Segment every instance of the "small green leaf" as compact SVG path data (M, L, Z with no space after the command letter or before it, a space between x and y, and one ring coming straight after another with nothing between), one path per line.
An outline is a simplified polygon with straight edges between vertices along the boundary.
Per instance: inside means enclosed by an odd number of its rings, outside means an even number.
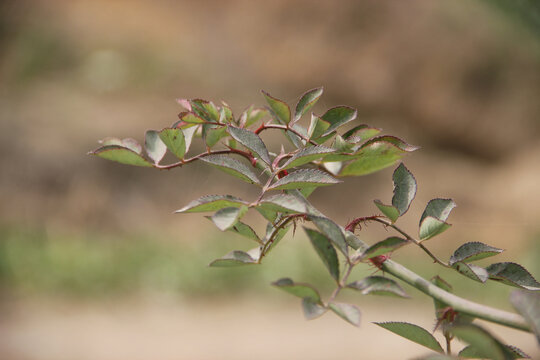
M396 169L393 174L393 178L394 188L393 193L392 204L395 208L399 210L399 214L400 216L404 215L407 211L416 194L417 189L417 185L416 181L414 177L406 167L401 163Z
M215 105L211 102L206 100L200 99L193 99L189 101L192 109L197 115L203 118L208 121L218 121L219 117L219 112Z
M148 156L153 160L156 165L162 160L166 153L167 149L165 143L161 140L157 131L153 130L148 130L145 135L145 146Z
M429 201L422 215L420 221L420 225L424 219L429 216L444 222L449 217L450 213L456 206L455 202L450 199L446 199L436 198L438 199L433 199Z
M387 205L383 204L380 200L374 200L375 204L384 215L393 222L394 222L398 219L400 215L399 210L395 207L391 205Z
M341 303L330 303L329 308L340 317L355 326L360 326L361 315L360 311L357 306L351 304Z
M270 156L266 147L264 143L259 136L252 131L245 129L234 127L229 125L227 128L230 135L236 140L247 148L252 151L259 156L262 161L269 165L271 164Z
M503 345L503 349L502 349L504 353L505 359L530 359L530 357L524 352L518 348L510 345ZM459 353L459 357L462 358L477 359L481 359L485 358L484 354L480 351L479 351L473 346L469 345L463 349Z
M353 289L358 290L364 295L372 294L375 295L382 295L395 296L405 298L409 297L403 289L398 283L391 279L380 276L370 276L365 278L360 281L356 281L347 285L347 287Z
M332 244L324 235L317 231L308 228L304 228L311 242L317 253L329 271L331 275L335 280L339 282L340 271L339 267L339 263L337 254Z
M266 100L270 106L278 121L283 124L288 124L291 120L291 111L288 105L284 102L278 99L273 97L265 91L261 91Z
M127 148L138 154L142 154L142 148L141 146L135 139L129 138L120 139L115 137L109 137L99 141L102 147L112 145L114 145L122 147Z
M229 156L223 155L209 155L201 158L200 160L213 166L229 174L239 178L249 183L260 184L259 180L253 171L246 165L234 159Z
M262 241L253 229L248 225L240 221L238 221L235 225L228 229L228 230L236 233L245 237L253 240L259 243L260 244L262 244Z
M347 244L345 238L344 231L341 227L331 220L323 216L316 216L312 215L309 218L324 235L346 256L348 255L348 251Z
M308 320L312 320L317 318L324 314L327 310L327 309L320 305L311 298L310 297L306 297L302 299L302 306L305 318Z
M326 186L342 182L341 181L322 171L311 169L302 169L290 173L289 175L285 176L278 180L267 189L270 190L300 189L305 187L322 186Z
M225 231L229 229L235 225L242 217L248 210L248 206L243 206L239 207L229 207L223 208L219 210L212 216L212 220L214 223L220 230Z
M481 327L471 324L459 325L452 327L451 331L454 336L463 341L471 345L475 349L476 353L481 355L483 358L487 358L495 360L506 360L509 358L505 354L504 345L502 344L487 331Z
M191 112L184 112L178 115L180 121L190 124L201 124L206 122L204 119L197 115Z
M309 138L319 144L323 143L327 140L332 137L333 134L330 134L323 137L323 133L330 127L330 124L315 115L312 114L310 124L307 131Z
M450 258L449 262L450 266L459 261L470 262L478 260L499 254L504 250L497 248L484 244L480 242L469 242L460 246L454 253Z
M240 118L239 124L241 128L248 128L252 125L258 122L269 115L269 111L267 109L259 108L255 108L251 106L243 112Z
M366 175L383 169L392 165L398 160L407 152L416 150L417 148L405 143L401 140L393 137L386 136L373 139L365 143L353 157L354 160L344 167L340 175L343 176L355 176Z
M362 253L361 258L365 259L370 258L389 253L404 245L408 244L409 242L408 240L397 237L390 237L386 239L376 243L367 249Z
M183 130L176 128L164 128L159 134L160 138L166 146L174 155L180 159L183 159L186 151L186 142Z
M192 140L197 131L199 127L200 126L193 126L195 127L185 128L187 129L182 129L185 140L185 152L186 154L189 150L192 142Z
M389 322L379 323L375 322L375 324L380 326L390 331L407 339L417 343L437 352L442 353L444 352L442 348L436 339L426 330L416 325L408 323L402 322Z
M452 268L456 269L460 273L468 277L473 280L484 283L488 280L489 276L488 272L484 268L471 264L466 263L461 261L459 261L452 264Z
M255 209L267 220L271 223L275 223L276 220L278 216L278 211L274 210L272 210L267 206L257 206Z
M109 145L98 148L90 154L109 160L118 162L123 164L130 165L145 167L152 167L153 165L139 154L128 148L121 146L113 145Z
M277 212L288 213L306 213L307 211L306 202L302 200L295 196L288 194L279 194L264 199L259 203L258 207Z
M271 284L295 296L302 298L302 299L307 298L311 299L314 303L321 304L320 296L318 292L315 288L308 284L298 283L293 282L290 278L282 278Z
M323 136L329 135L336 130L341 126L355 119L357 115L357 110L347 106L340 106L329 109L323 116L322 114L321 119L325 121L331 125L326 129L322 135Z
M540 293L536 292L529 292L516 290L511 293L510 297L510 301L514 307L525 319L530 325L532 330L536 336L538 342L540 345Z
M217 144L221 139L228 136L227 132L226 131L226 127L222 126L218 126L218 127L213 126L213 127L207 129L205 135L205 141L208 147L211 148Z
M176 213L193 212L199 212L216 211L228 207L236 207L247 206L248 203L240 199L230 195L209 195L198 198L200 199L192 201L187 205L179 210L175 211Z
M432 217L428 216L422 221L421 226L419 232L420 240L427 240L442 233L452 226L451 225L443 221L436 219Z
M533 291L540 290L540 284L536 280L525 268L518 264L510 262L502 262L500 263L495 263L487 267L486 269L489 274L490 279L504 283L504 284Z
M352 142L357 143L368 140L374 137L380 133L381 129L370 127L367 125L363 124L357 126L343 134L343 138Z
M323 92L323 87L312 89L303 94L297 104L295 109L295 113L294 122L298 121L304 114L312 108L319 99Z
M217 259L213 261L208 265L211 267L230 267L256 264L259 256L258 254L259 248L255 248L248 252L241 251L237 250L232 251L226 255L221 258Z
M335 152L335 150L324 146L313 146L311 147L303 148L290 158L282 167L282 169L287 169L300 166L311 162L315 160L321 159L330 154Z

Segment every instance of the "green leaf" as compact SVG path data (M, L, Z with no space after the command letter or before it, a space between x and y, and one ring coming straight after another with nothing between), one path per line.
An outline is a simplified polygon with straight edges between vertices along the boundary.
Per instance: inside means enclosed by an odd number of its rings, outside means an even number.
M513 286L533 291L540 290L540 284L536 280L525 268L518 264L510 262L503 262L499 263L495 263L487 267L486 269L489 274L489 279L501 282L507 285Z
M269 111L267 109L259 108L255 108L251 106L243 112L240 118L239 124L241 128L247 128L263 119L265 117L269 115Z
M427 240L442 233L452 226L452 225L440 220L427 216L423 221L420 228L419 235L421 240Z
M297 104L295 109L295 113L294 122L298 121L304 114L312 108L319 99L323 92L323 87L312 89L303 94Z
M235 225L228 229L228 230L236 233L245 237L253 240L259 243L260 244L262 244L262 241L253 229L248 225L240 221L238 221Z
M459 261L452 264L452 268L456 269L460 273L468 277L473 280L484 283L488 280L489 276L488 272L484 268L471 264L466 263L461 261Z
M153 165L143 157L139 154L128 148L120 146L114 145L109 145L101 147L90 153L91 154L109 160L118 162L123 164L130 165L145 167L152 167Z
M315 115L312 114L310 124L307 132L310 139L313 140L319 144L323 143L327 140L332 137L333 134L330 134L323 137L323 133L330 127L330 124Z
M182 129L185 140L185 152L186 154L189 150L192 142L192 140L197 131L199 127L198 126L194 126L186 129Z
M310 297L306 297L302 299L302 306L305 318L308 320L312 320L317 318L324 314L327 310L327 309L320 305L311 298Z
M308 211L306 206L306 202L299 198L295 196L288 194L279 194L264 199L259 203L258 207L277 212L288 213L305 213Z
M532 330L535 334L538 342L540 345L540 293L536 292L517 291L513 291L510 296L510 301L515 308L525 319L530 325Z
M235 225L245 214L248 210L248 206L243 206L239 207L229 207L223 208L219 210L212 216L212 220L214 223L220 230L225 231L229 229Z
M335 249L331 242L324 235L317 231L308 228L304 228L311 242L317 253L329 271L332 277L338 282L339 282L340 273L338 257Z
M379 134L381 131L381 129L370 127L367 125L363 124L355 127L343 134L343 138L352 142L357 143L368 140Z
M201 124L206 122L204 119L194 113L190 112L184 112L178 115L180 121L190 124Z
M257 264L258 259L259 255L258 254L259 248L255 248L248 252L241 251L237 250L232 251L226 255L221 258L217 259L213 261L208 265L211 267L232 267L237 266Z
M300 166L311 162L315 160L321 159L330 154L335 152L335 150L324 146L313 146L311 147L303 148L290 158L282 167L282 169L287 169Z
M252 131L244 129L231 126L228 126L227 128L230 135L241 144L259 156L262 161L263 161L270 166L271 162L268 151L264 143L259 136Z
M209 164L229 174L239 178L249 183L260 184L259 180L253 171L246 165L234 159L229 156L223 155L208 155L199 159L204 162Z
M530 359L530 356L529 356L519 348L509 345L503 345L503 351L506 359ZM484 354L480 351L479 351L474 347L470 345L462 349L459 353L459 357L464 358L481 359L485 358Z
M102 147L112 145L114 145L122 147L127 148L138 154L142 154L142 148L141 146L135 139L129 138L120 139L115 137L109 137L99 141Z
M429 201L420 219L420 240L426 240L439 234L448 229L452 225L445 223L452 209L457 206L452 199L443 199L437 198Z
M162 160L166 153L167 149L165 143L161 140L157 131L153 130L148 130L145 135L145 146L148 156L153 160L156 165Z
M442 348L436 339L426 330L416 325L408 323L402 322L388 322L380 323L374 322L378 325L394 333L414 342L424 346L432 350L440 353L444 352Z
M279 122L283 124L288 124L291 120L291 111L288 105L284 102L278 99L273 97L265 91L261 91L262 93Z
M305 187L322 186L326 186L342 182L341 181L322 171L311 169L302 169L290 173L289 175L285 176L278 180L267 189L270 190L300 189Z
M347 285L347 287L355 290L359 290L363 296L368 294L393 296L405 298L409 297L403 289L398 283L391 279L380 276L370 276L358 281L356 281Z
M360 326L361 315L360 311L357 306L351 304L339 303L330 303L329 308L340 317L355 326Z
M449 262L450 266L459 261L468 262L479 260L485 258L496 255L504 251L498 248L493 247L479 242L469 242L460 246L454 253L450 258Z
M394 188L393 193L392 204L395 208L399 210L400 216L404 215L409 208L411 203L415 197L417 189L417 185L416 181L414 177L406 167L401 163L396 169L393 174L393 178Z
M174 212L177 213L201 212L216 211L228 207L236 207L247 206L248 203L240 199L230 195L209 195L198 198L200 199L192 201L184 207Z
M451 331L454 336L463 341L471 345L475 349L476 353L481 355L483 358L487 358L495 360L505 360L510 358L505 355L504 346L486 330L478 326L471 324L466 325L459 325L452 327Z
M331 220L323 216L317 216L311 215L309 218L324 235L346 256L348 255L347 243L346 242L344 232L341 227Z
M255 209L267 220L271 223L275 223L276 220L278 216L278 211L272 210L269 207L265 206L257 206Z
M361 258L370 258L389 253L404 245L408 244L409 242L408 240L397 237L389 237L386 239L378 242L371 246L367 249L361 254Z
M416 150L416 148L396 138L386 136L372 139L363 145L353 158L356 159L345 166L340 175L343 176L355 176L366 175L383 169L392 165L398 160L407 152Z
M205 134L205 141L208 147L211 148L217 144L221 139L228 136L228 135L226 131L226 127L222 126L215 127L214 125L214 127L208 128Z
M164 128L159 134L160 138L166 146L174 155L180 159L183 159L186 151L186 141L184 136L184 132L180 129L176 128ZM193 129L196 130L196 128Z
M387 205L383 204L380 200L374 200L375 204L384 215L393 222L394 222L398 219L400 215L399 210L395 207L391 205Z
M329 109L323 116L322 114L321 119L325 121L331 125L326 129L322 135L323 136L329 135L336 130L341 126L355 119L357 115L357 110L347 106L340 106Z
M208 121L218 121L219 117L219 112L215 105L211 102L206 100L200 99L193 99L189 101L192 109L197 115L203 118Z
M306 141L301 138L294 133L288 130L284 131L283 131L287 137L295 147L299 149L302 148L306 145ZM305 138L308 136L307 131L305 128L296 123L293 124L289 124L289 127L294 130Z
M295 296L299 297L303 299L308 298L313 302L319 304L321 303L320 296L318 292L315 288L308 284L301 283L297 283L293 282L290 278L282 278L271 284Z

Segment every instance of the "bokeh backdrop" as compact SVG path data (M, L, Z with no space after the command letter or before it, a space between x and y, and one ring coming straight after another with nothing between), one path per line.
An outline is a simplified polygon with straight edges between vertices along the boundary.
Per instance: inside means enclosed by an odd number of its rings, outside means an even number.
M172 215L173 211L202 194L219 193L243 194L250 190L202 165L162 172L119 165L86 155L106 136L133 137L143 142L144 130L170 126L180 110L175 98L201 98L228 102L237 114L250 104L264 105L261 88L293 104L305 90L324 85L325 92L314 112L344 103L359 109L359 123L369 123L423 148L404 160L419 181L418 197L402 225L413 231L428 199L451 196L458 204L449 221L455 226L430 245L443 258L465 241L481 241L506 249L500 259L520 260L538 279L540 247L540 8L535 0L408 1L348 0L330 1L286 0L183 1L87 0L6 0L0 4L0 355L7 359L273 359L395 359L424 354L424 350L372 326L368 321L401 320L434 327L429 300L415 294L413 302L348 297L363 309L364 323L359 330L331 317L306 323L296 302L268 285L272 281L288 274L299 280L331 284L302 233L287 239L262 268L215 270L205 264L231 250L250 245L215 229L200 215ZM354 217L376 212L372 199L391 199L391 169L314 193L314 203L343 224ZM508 309L508 290L495 283L481 287L466 279L455 286L471 298ZM406 249L397 257L426 276L439 274L457 282L457 277L431 265L416 249ZM538 352L532 336L492 327L534 356ZM382 233L368 227L362 237L374 242Z

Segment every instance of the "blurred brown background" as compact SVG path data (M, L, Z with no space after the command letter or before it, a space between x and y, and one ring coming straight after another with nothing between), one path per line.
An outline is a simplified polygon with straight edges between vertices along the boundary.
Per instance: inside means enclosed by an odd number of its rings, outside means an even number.
M0 357L12 359L252 359L329 359L396 359L426 353L420 348L374 327L368 321L403 320L433 327L428 301L410 290L417 300L405 302L349 297L363 309L363 327L359 330L329 316L315 322L304 322L297 303L267 285L283 275L314 282L327 277L302 234L288 239L262 269L210 270L204 265L231 249L251 245L221 233L199 215L171 215L173 211L200 195L211 193L250 194L236 182L200 165L164 172L122 166L84 155L97 146L97 140L108 136L133 137L142 142L145 130L170 126L180 109L174 99L200 97L229 103L238 115L251 102L262 106L261 88L293 105L305 90L322 85L326 90L314 112L344 103L359 109L359 123L368 123L423 148L404 160L419 181L418 197L402 225L414 232L426 202L433 197L452 197L458 204L450 219L453 228L429 245L444 258L465 241L482 241L508 250L498 260L518 260L539 278L540 232L540 7L535 1L479 0L462 2L425 0L259 1L16 1L0 3L0 311ZM344 224L351 218L376 212L372 199L391 199L391 168L376 174L317 191L312 202ZM497 284L477 285L465 279L455 286L472 298L510 309L506 300L509 290ZM431 265L416 249L406 249L396 257L428 277L437 274L459 280ZM531 335L492 328L534 355L537 350ZM363 237L374 242L381 233L370 228Z

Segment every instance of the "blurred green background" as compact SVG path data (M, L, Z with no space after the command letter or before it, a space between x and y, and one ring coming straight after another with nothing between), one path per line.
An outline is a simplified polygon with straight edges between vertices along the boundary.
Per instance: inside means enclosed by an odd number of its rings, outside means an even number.
M323 290L329 290L330 280L301 232L293 239L288 237L262 268L211 270L205 264L233 249L247 249L251 243L220 232L200 215L172 215L173 211L200 195L215 193L252 196L251 190L212 169L199 165L163 172L127 167L84 155L106 136L133 137L143 142L144 131L171 125L180 110L174 99L199 97L229 103L237 114L250 104L264 105L261 88L293 104L305 90L322 85L326 91L314 112L341 104L358 107L360 123L368 123L423 148L404 160L419 182L419 193L402 226L414 233L426 202L433 197L452 197L458 204L450 219L453 228L429 244L443 259L465 241L482 241L507 250L499 260L517 260L540 277L540 215L540 7L536 1L480 0L463 2L422 0L402 1L351 0L333 1L282 0L274 1L104 1L5 1L0 6L0 307L10 321L0 326L0 353L15 359L60 359L64 355L24 353L26 326L33 329L43 299L78 309L85 304L121 303L164 294L184 306L209 301L209 307L246 298L258 304L279 302L283 296L267 284L282 276L320 284ZM372 199L391 199L391 168L371 176L348 180L346 184L318 190L313 196L314 204L343 224L355 217L375 213ZM482 287L465 279L456 288L470 297L510 309L506 301L509 290L495 283ZM458 278L433 266L416 249L406 249L396 257L427 277L440 273L456 283ZM386 235L371 225L361 236L370 243ZM175 355L171 358L206 358L200 353ZM32 307L34 316L22 319L16 315Z

